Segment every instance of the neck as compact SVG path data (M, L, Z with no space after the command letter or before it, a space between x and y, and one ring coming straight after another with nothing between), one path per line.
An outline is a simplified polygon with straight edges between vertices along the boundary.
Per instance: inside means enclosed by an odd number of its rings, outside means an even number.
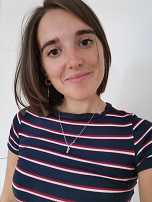
M78 100L65 99L61 105L57 108L59 111L64 112L76 114L87 113L99 113L99 114L103 111L104 111L106 105L101 99L99 96L95 96L94 98L85 100L78 101Z

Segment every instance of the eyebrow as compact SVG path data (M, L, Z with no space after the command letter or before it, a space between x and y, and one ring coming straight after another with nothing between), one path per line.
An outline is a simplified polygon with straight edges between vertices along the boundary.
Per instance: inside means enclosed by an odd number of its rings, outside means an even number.
M93 30L91 29L82 29L84 30L79 30L74 34L77 36L79 36L85 34L95 34Z
M50 45L57 44L55 43L59 42L59 39L57 38L55 39L50 40L45 43L44 44L41 49L41 51L42 53L45 48L46 47Z
M91 29L84 29L76 31L75 36L80 36L86 34L95 34L93 30ZM57 38L50 40L45 43L44 44L41 49L41 51L42 53L45 48L46 47L50 45L57 44L55 43L59 42L59 39Z

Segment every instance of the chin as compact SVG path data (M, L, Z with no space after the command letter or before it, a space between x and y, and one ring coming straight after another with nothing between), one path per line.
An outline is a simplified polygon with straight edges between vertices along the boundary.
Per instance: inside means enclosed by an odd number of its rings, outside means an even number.
M90 93L89 91L88 94L85 90L82 92L74 93L72 96L72 94L66 97L70 97L68 98L78 101L83 101L91 98L98 95L97 94L96 92Z

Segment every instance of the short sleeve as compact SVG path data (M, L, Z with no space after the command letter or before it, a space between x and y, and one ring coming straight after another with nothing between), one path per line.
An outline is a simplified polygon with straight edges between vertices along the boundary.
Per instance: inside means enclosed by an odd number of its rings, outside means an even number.
M137 172L139 172L146 169L151 168L152 168L152 123L146 120L139 118L135 115L133 115L133 124L134 142L135 154L136 168Z
M18 112L15 116L12 123L10 130L9 138L8 140L8 144L7 144L10 151L17 155L18 155L19 141L19 134L21 123L21 116L22 116L21 112Z

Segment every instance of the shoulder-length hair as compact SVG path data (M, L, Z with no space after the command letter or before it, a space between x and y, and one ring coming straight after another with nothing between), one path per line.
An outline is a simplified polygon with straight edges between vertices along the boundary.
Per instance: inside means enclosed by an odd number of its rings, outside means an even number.
M15 99L17 104L19 108L24 107L29 107L31 111L35 112L38 116L46 116L50 113L53 106L56 105L60 105L64 97L63 95L56 90L53 86L49 87L50 93L49 98L47 94L48 87L45 83L46 78L43 69L41 61L40 49L39 49L37 33L39 24L42 18L47 11L51 9L60 8L67 10L73 13L81 19L88 25L92 28L96 36L98 37L102 44L104 53L105 71L104 77L97 91L98 96L99 95L104 92L107 84L109 69L111 62L111 55L110 50L105 33L101 24L98 18L92 9L86 4L81 0L44 0L43 5L34 9L28 17L24 26L22 34L21 43L20 53L17 65L14 81L14 87Z

